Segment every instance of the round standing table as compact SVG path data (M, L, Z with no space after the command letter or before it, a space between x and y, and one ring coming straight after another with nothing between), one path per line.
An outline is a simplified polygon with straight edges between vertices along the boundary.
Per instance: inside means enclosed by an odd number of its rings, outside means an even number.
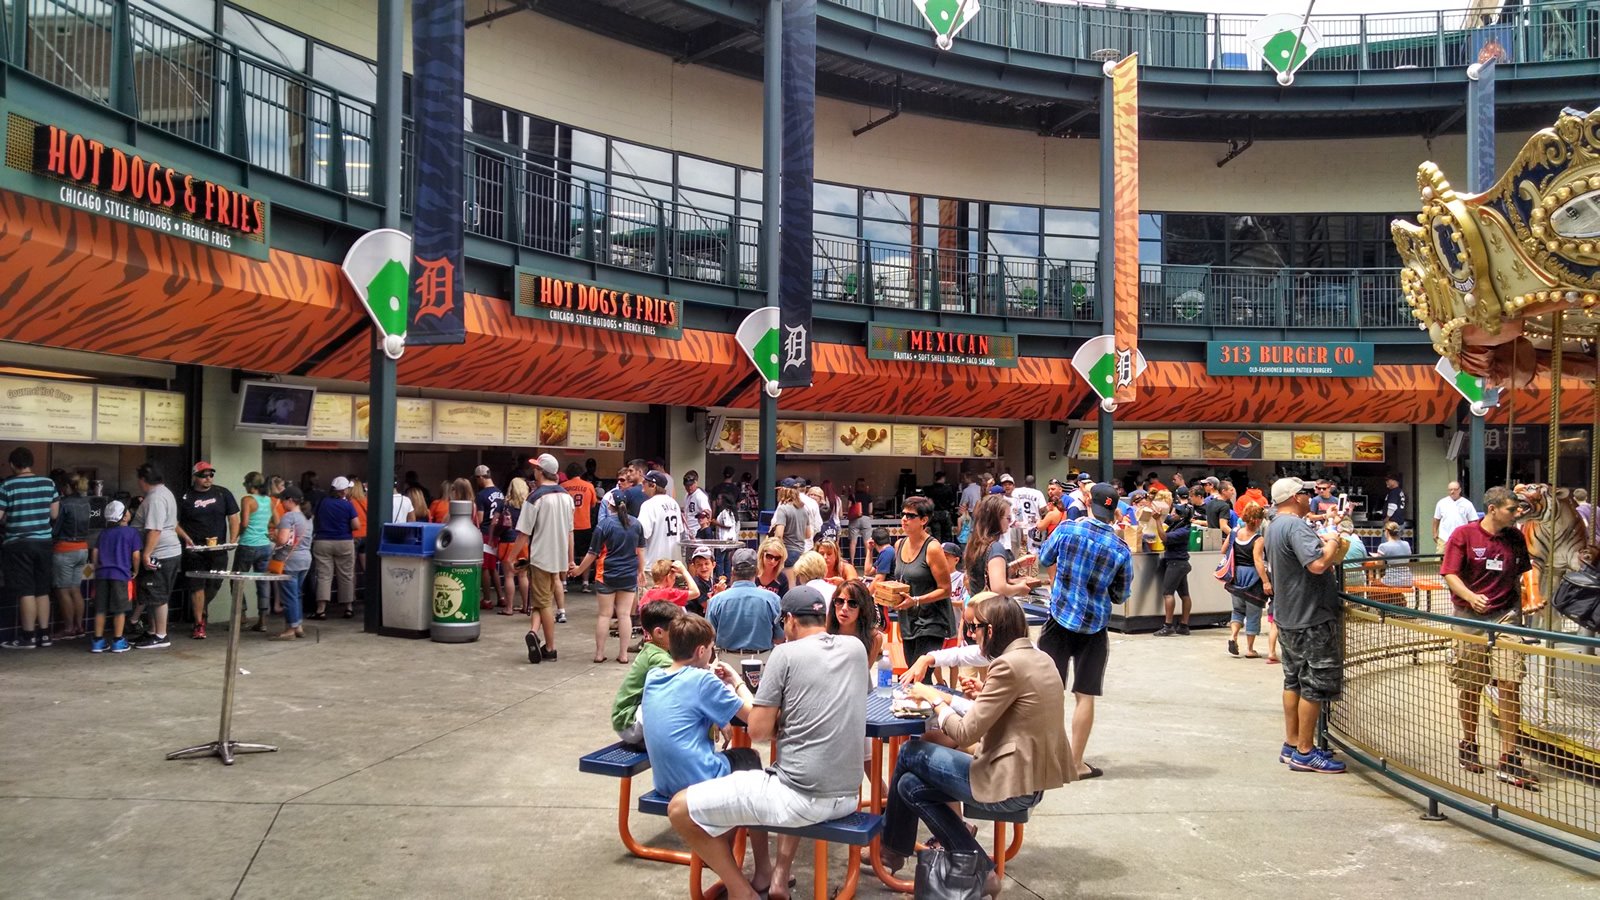
M226 655L226 666L218 738L212 742L171 752L165 757L169 760L188 759L210 756L219 757L224 765L232 766L235 753L276 752L278 748L273 745L234 741L231 737L231 725L242 614L242 590L232 593L232 611ZM224 580L239 583L288 581L289 575L248 572L218 572L186 572L190 579ZM222 549L215 546L204 549Z

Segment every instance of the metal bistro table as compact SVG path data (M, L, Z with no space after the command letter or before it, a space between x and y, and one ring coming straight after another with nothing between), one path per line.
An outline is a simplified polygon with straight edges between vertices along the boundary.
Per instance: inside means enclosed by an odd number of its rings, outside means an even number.
M894 687L875 687L868 697L865 731L866 737L872 740L871 761L872 765L870 811L882 816L886 809L889 784L885 776L885 761L891 773L897 762L899 748L908 739L921 736L927 729L928 718L904 718L895 716L892 711ZM875 873L882 883L891 889L903 893L911 893L914 889L913 882L900 879L884 867L881 853L882 841L881 834L870 844L870 860Z
M218 739L212 742L171 752L165 757L169 760L187 759L214 756L221 759L224 765L232 766L235 753L277 752L278 747L271 745L233 741L230 734L241 627L244 591L231 591L232 610L226 655L226 667ZM216 571L185 573L191 579L210 579L249 583L288 581L290 576L283 574L269 574L250 572L227 572ZM220 547L209 547L203 549L223 549Z

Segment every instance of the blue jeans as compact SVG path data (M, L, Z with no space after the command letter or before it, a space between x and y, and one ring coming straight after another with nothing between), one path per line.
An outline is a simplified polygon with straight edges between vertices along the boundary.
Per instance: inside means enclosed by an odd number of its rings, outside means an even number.
M1014 812L1032 808L1042 797L1041 792L992 803L979 803L972 797L970 771L973 757L961 751L918 740L907 743L901 751L890 787L882 846L908 858L913 852L920 818L947 851L982 852L982 847L966 827L961 816L949 807L950 802L959 801L972 807L999 812Z
M278 582L285 618L286 628L296 628L301 626L303 620L302 599L303 581L307 573L303 571L287 571L283 573L290 577L286 581Z
M240 545L234 552L234 571L245 572L265 573L272 549L271 544L262 546ZM257 582L256 587L258 612L264 616L270 608L271 582ZM246 601L244 608L249 607Z

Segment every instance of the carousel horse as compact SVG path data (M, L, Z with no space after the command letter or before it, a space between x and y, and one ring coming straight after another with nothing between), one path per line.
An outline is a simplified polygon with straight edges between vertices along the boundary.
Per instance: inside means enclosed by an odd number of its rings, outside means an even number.
M1551 586L1559 585L1567 573L1584 567L1580 555L1587 545L1583 522L1568 488L1552 488L1544 484L1517 484L1514 489L1520 507L1516 525L1526 541L1533 564L1532 570L1524 576L1522 599L1523 613L1530 614L1543 609L1549 599L1545 590L1544 570L1547 565L1551 570Z

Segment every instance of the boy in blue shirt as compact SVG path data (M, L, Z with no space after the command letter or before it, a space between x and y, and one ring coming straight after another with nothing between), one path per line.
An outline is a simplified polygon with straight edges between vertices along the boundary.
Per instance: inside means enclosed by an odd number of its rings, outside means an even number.
M111 525L102 530L90 561L94 571L94 636L90 648L93 653L113 652L118 653L126 652L130 646L123 636L126 616L131 606L129 588L133 575L139 568L141 536L137 530L128 525L131 515L122 502L113 500L105 507L105 521ZM105 623L108 613L113 617L113 637L109 645L104 635Z

